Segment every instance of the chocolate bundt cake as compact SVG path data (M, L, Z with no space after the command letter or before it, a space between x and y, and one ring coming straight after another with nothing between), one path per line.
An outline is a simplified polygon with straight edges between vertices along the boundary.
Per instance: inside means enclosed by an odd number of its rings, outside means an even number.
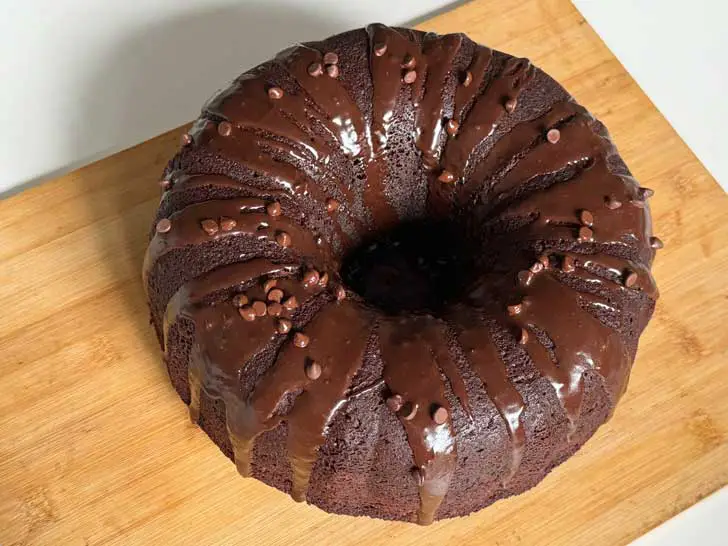
M191 416L245 476L253 477L330 512L425 523L469 513L530 488L573 453L607 420L626 386L639 338L653 311L657 293L649 268L661 241L652 235L647 199L653 192L639 186L620 158L605 128L558 84L528 61L477 44L461 34L439 35L375 24L318 42L296 45L244 74L207 103L162 177L163 193L143 268L152 319L174 387L188 405Z

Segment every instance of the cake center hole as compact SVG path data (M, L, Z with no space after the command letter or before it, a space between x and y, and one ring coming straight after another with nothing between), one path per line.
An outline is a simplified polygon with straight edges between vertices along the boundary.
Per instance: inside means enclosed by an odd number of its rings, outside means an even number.
M370 305L390 314L398 314L402 312L426 312L437 315L448 303L455 301L461 296L472 275L469 266L472 257L466 246L467 239L455 223L445 221L420 220L401 224L391 230L364 241L345 257L342 269L343 280Z

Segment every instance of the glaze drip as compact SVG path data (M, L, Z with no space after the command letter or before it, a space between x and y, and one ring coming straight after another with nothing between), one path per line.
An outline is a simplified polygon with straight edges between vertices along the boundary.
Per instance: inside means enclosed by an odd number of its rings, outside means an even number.
M441 141L446 111L442 95L444 87L448 78L451 74L452 63L462 45L463 37L457 33L443 36L426 36L423 48L423 65L421 69L425 74L424 94L417 108L415 136L415 144L421 152L424 167L428 169L434 169L439 165Z
M605 377L623 373L630 363L627 352L618 335L585 310L580 304L580 300L588 303L604 301L600 298L580 291L575 299L572 289L557 281L547 269L534 276L525 289L512 320L519 326L529 331L525 347L541 374L551 382L570 422L570 435L575 430L583 399L583 375L586 370L597 369ZM553 344L554 361L536 336L534 327L543 330ZM553 320L554 309L559 309L560 320Z
M533 68L526 59L513 59L508 60L500 75L485 89L482 95L478 97L465 118L461 123L457 138L449 141L445 149L442 165L444 171L451 173L457 178L462 178L470 166L469 161L472 152L493 134L501 119L506 113L504 105L506 100L515 100L533 76ZM467 87L474 86L472 82Z
M299 502L305 500L307 486L318 448L324 442L326 429L332 418L345 402L345 394L351 379L361 363L361 357L368 338L370 321L354 302L345 301L326 305L303 330L312 341L306 348L300 348L293 341L286 342L275 363L257 384L248 402L229 427L239 448L236 452L248 468L252 443L257 435L276 426L284 417L289 425L288 450L292 474L292 497ZM297 397L290 413L284 416L275 414L275 410L283 396L298 389L304 390ZM312 361L321 365L322 375L314 381L306 376L305 365ZM333 340L330 335L332 321L341 328Z
M420 54L418 45L396 30L380 24L372 24L367 27L370 43L370 66L373 88L372 119L370 132L372 160L385 150L388 140L389 129L394 120L394 112L397 99L402 89L402 67L406 54L416 59ZM385 54L380 56L373 54L373 49L380 44L387 48Z
M145 258L144 272L148 272L161 256L173 250L189 246L207 243L229 237L249 236L259 240L266 240L283 248L292 247L302 255L314 257L323 263L331 263L331 253L325 241L323 246L316 243L314 235L283 216L273 217L265 212L266 201L250 198L207 201L190 205L170 216L170 221L173 227L168 234L155 234L150 243ZM206 230L204 223L208 220L217 223L224 218L232 219L235 223L230 229L225 229L221 226ZM289 240L281 239L280 234L286 234Z
M382 357L384 364L384 380L390 391L401 398L402 404L397 414L405 430L412 449L421 502L417 520L421 524L430 524L447 491L455 468L457 456L451 417L452 410L446 398L436 356L439 352L429 342L438 342L436 322L428 317L410 317L383 321L379 329ZM436 420L433 413L439 409L444 418Z
M509 378L501 356L491 337L490 330L472 311L461 307L456 310L452 320L460 329L459 340L468 361L482 382L489 397L500 414L507 429L511 440L510 458L507 462L508 468L506 483L514 476L520 466L526 441L526 435L522 420L525 409L523 398Z

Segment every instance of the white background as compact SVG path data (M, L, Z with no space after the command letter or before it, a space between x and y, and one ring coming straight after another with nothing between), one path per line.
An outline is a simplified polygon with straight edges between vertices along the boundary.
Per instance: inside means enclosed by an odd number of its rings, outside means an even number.
M571 0L698 157L724 188L728 191L728 141L726 130L728 123L728 3L724 0Z
M0 94L2 133L0 148L0 195L136 144L196 117L202 101L242 71L296 41L315 39L374 21L392 24L405 24L450 4L447 0L0 0ZM728 189L728 32L724 29L728 16L728 2L720 0L572 0L713 175ZM639 546L696 544L701 546L727 544L718 528L728 514L728 488L642 538Z

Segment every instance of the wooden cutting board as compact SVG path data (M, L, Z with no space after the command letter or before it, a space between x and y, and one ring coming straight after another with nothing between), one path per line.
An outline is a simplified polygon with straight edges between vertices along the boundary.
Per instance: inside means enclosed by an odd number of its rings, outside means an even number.
M442 522L429 527L330 515L310 506L296 504L283 494L253 480L244 480L201 431L189 424L186 409L169 384L149 323L140 278L147 229L158 199L157 181L165 162L176 150L180 128L0 203L0 513L0 545L54 545L363 544L570 544L611 545L627 543L728 482L728 198L568 1L486 0L465 5L422 24L421 28L442 33L463 31L482 43L529 58L559 80L606 124L638 180L657 191L651 202L657 233L667 244L658 254L654 271L662 293L654 319L643 336L630 386L613 419L576 455L532 491L465 518Z

